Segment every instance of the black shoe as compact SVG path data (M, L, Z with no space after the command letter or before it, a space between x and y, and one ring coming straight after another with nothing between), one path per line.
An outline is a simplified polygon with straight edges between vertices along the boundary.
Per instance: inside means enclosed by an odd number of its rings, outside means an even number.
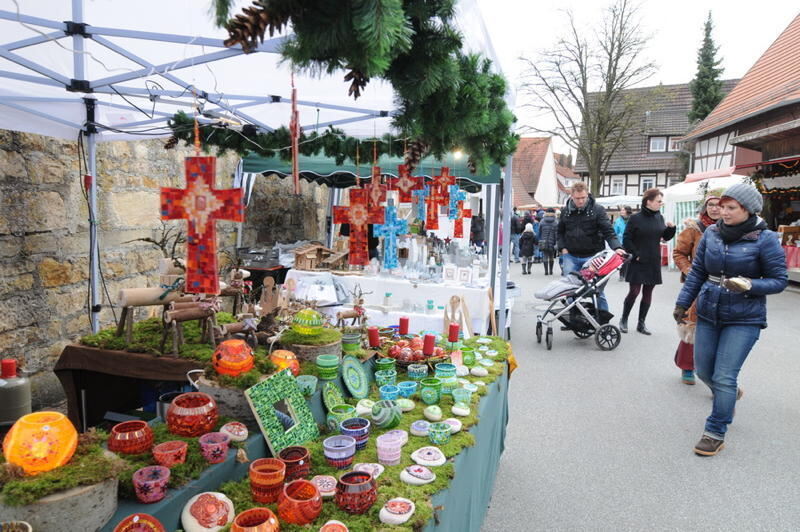
M704 456L711 456L715 455L724 448L724 441L712 438L706 435L703 435L699 442L695 446L693 450L696 454Z
M646 327L644 321L639 321L637 327L637 331L642 334L646 335L650 335L652 334Z
M627 318L622 318L619 323L619 328L622 333L628 333L627 320Z

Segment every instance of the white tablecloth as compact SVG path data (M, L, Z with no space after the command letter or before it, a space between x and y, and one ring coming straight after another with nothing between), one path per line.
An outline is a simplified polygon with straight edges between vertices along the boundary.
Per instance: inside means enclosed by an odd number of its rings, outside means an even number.
M455 295L463 297L468 308L474 333L484 334L487 329L489 316L488 288L471 288L459 286L418 282L413 283L407 280L368 276L356 276L336 275L329 272L312 272L292 269L287 274L287 279L294 279L297 284L295 297L299 299L316 299L323 305L336 302L330 288L332 277L349 292L359 284L364 293L365 307L368 314L370 324L381 326L398 325L400 316L408 316L410 320L410 330L414 332L422 330L443 331L443 312L438 306L448 307L450 297ZM404 302L426 306L428 300L433 300L436 310L431 314L403 310ZM389 311L382 308L385 293L391 293ZM340 307L334 306L325 310L326 314L333 316Z

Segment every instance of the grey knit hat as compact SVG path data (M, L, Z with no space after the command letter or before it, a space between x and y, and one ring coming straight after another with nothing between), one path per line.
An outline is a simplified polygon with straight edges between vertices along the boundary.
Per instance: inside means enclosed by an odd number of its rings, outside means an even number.
M760 192L754 186L743 183L738 183L731 186L724 191L722 195L723 198L728 197L734 199L752 214L760 213L763 207L763 198Z

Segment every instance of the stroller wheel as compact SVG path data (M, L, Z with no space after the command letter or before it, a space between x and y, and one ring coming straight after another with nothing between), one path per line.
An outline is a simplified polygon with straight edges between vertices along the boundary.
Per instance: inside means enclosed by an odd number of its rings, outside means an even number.
M596 343L600 349L606 351L615 349L619 344L621 340L621 332L617 326L610 324L605 324L600 327L595 334L595 339Z
M553 331L552 327L548 327L546 332L545 339L547 350L552 350Z
M543 327L542 322L538 321L536 325L536 335L537 343L541 343L543 334Z

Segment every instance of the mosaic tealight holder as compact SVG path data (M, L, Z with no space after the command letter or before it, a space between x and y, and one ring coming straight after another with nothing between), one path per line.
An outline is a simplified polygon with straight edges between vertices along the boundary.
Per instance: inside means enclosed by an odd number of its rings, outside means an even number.
M410 364L407 369L408 377L413 380L418 381L423 379L427 377L428 373L428 366L425 364Z
M462 357L462 363L464 366L471 367L475 365L477 361L475 356L474 349L465 347L461 349Z
M334 499L336 505L347 513L356 515L366 513L377 499L377 486L376 481L370 473L362 471L353 471L342 475L337 483L336 492Z
M300 375L295 379L299 388L304 396L309 396L313 394L316 390L318 379L316 376L310 375Z
M472 391L465 388L457 388L452 390L453 399L455 403L459 403L466 406L469 406L471 401Z
M249 475L251 495L254 502L261 503L273 503L277 501L284 482L286 470L286 465L280 460L273 458L261 458L251 462L249 469Z
M406 398L410 398L416 391L419 385L419 383L415 381L403 381L398 384L399 392L400 396Z
M332 380L336 378L338 374L339 364L339 357L335 355L325 354L317 356L316 362L319 378L325 380Z
M306 447L300 446L290 446L280 451L277 458L282 461L286 466L285 481L290 482L297 479L302 479L310 474L311 466L311 456L309 451Z
M386 385L392 385L396 384L396 380L397 374L396 370L390 369L380 370L376 371L374 375L376 384L380 387Z
M402 441L397 435L391 434L383 434L376 439L378 460L380 464L387 466L399 465L401 459Z
M322 510L322 497L317 487L311 482L304 480L295 480L284 485L278 501L278 514L280 519L289 523L299 525L306 525L312 522L318 517Z
M117 424L112 429L108 439L108 449L113 452L127 454L139 454L147 452L152 448L153 444L154 435L152 430L146 422L138 420L133 420Z
M188 450L188 446L187 442L179 440L172 440L160 444L153 447L152 452L154 458L158 465L170 468L174 466L185 462Z
M400 388L396 385L387 384L380 387L379 391L381 400L396 400L398 397L400 392Z
M389 357L382 357L375 360L375 371L386 370L396 370L396 359Z
M431 424L429 427L428 436L431 442L435 445L442 445L449 442L451 434L451 428L449 424L444 422L437 422Z
M275 515L269 508L261 507L257 507L243 511L235 517L231 527L231 532L276 532L280 530L280 525L278 519Z
M209 463L214 464L224 462L226 458L230 442L230 438L227 434L220 432L213 432L202 435L199 439L200 446L202 455Z
M340 423L345 420L356 416L356 408L351 405L345 404L341 404L332 406L326 417L327 426L330 432L334 432L338 431Z
M420 396L423 402L428 405L436 404L440 401L442 382L439 378L434 377L431 377L420 380Z
M354 417L345 420L340 423L340 427L341 433L354 438L356 442L356 450L363 450L366 446L369 439L371 424L369 420L361 417Z
M170 469L162 466L148 466L138 470L133 474L132 481L137 499L144 504L149 504L157 502L161 500L166 496L167 486L170 476Z
M345 435L337 435L324 439L323 444L324 456L329 465L338 469L344 469L349 468L353 461L356 450L356 442L355 438Z

